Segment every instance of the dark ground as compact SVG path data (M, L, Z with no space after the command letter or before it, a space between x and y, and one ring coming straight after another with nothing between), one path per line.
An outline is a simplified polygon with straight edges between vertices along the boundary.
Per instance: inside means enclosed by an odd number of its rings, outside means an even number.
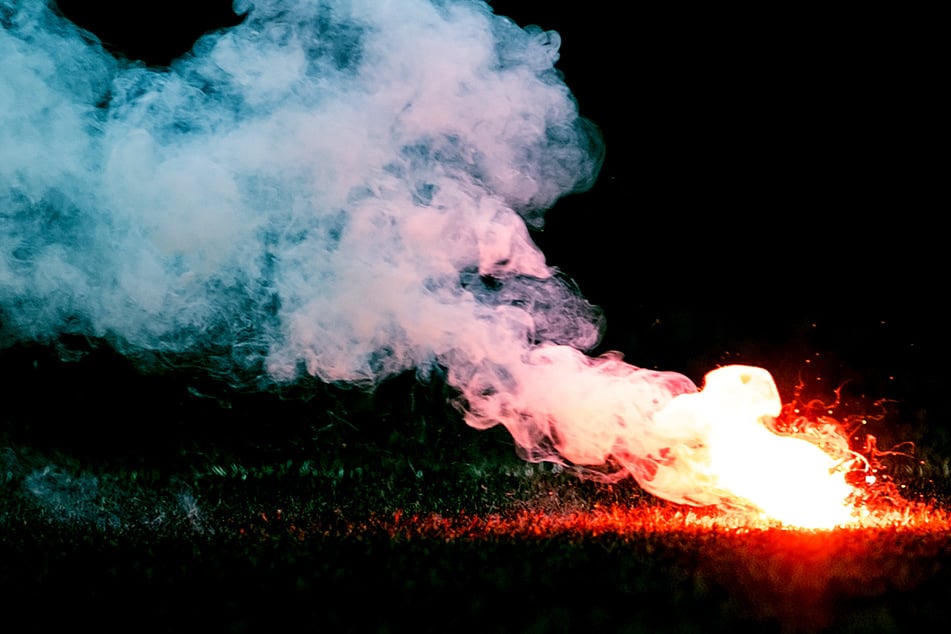
M631 482L604 488L548 466L520 462L503 430L476 431L465 426L442 386L399 376L371 393L305 384L280 394L233 391L197 370L156 366L142 373L99 341L69 340L46 346L19 344L0 351L5 384L0 432L0 476L5 486L0 507L0 591L7 613L37 632L85 623L125 631L273 631L292 628L322 631L719 631L754 625L761 631L828 630L851 632L934 630L951 617L951 552L944 528L808 534L719 530L592 530L583 522L566 531L394 535L390 521L394 513L426 517L594 514L615 505L668 507L641 494ZM550 2L494 2L497 12L562 33L561 67L585 114L601 127L607 144L606 164L592 191L560 201L536 238L549 258L606 312L607 332L599 350L621 350L633 364L683 372L696 381L719 364L741 362L769 368L786 399L801 379L809 396L828 400L842 386L838 415L882 414L866 427L884 449L913 442L913 457L889 458L886 473L910 500L946 504L951 485L946 318L946 245L937 214L947 207L929 148L943 147L926 23L890 15L702 15L634 9L632 15L553 9ZM101 2L61 2L63 9L125 54L159 65L183 51L200 30L227 23L227 3L165 3L165 12L140 22Z

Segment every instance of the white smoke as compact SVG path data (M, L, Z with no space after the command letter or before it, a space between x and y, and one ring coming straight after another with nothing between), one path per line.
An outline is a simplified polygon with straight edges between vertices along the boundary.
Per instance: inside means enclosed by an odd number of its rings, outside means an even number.
M399 372L443 370L462 395L466 420L477 427L505 424L527 458L598 466L619 455L651 456L667 443L652 426L652 415L675 395L697 389L682 375L644 371L613 357L586 357L602 335L601 315L551 266L528 233L560 197L592 186L602 161L602 143L596 127L581 116L576 102L555 66L560 44L558 33L517 25L480 2L441 0L262 0L236 7L247 14L240 25L201 38L190 53L162 70L113 58L92 36L59 17L40 0L0 0L0 319L7 338L47 340L68 332L104 338L129 355L152 351L205 357L236 372L259 373L271 381L292 381L303 375L370 386Z

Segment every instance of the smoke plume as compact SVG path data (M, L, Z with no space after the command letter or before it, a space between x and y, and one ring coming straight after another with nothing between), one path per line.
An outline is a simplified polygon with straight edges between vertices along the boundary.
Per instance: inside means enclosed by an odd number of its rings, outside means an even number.
M235 6L245 16L239 25L203 36L189 53L162 69L119 58L40 0L0 0L0 318L5 340L47 341L68 333L103 338L129 356L157 353L205 358L211 369L281 383L307 376L370 387L400 372L441 372L459 392L466 422L480 428L504 424L527 459L594 466L623 464L641 480L653 477L659 452L676 440L653 424L653 415L676 395L697 390L686 376L634 368L615 355L587 357L602 336L602 316L561 273L550 266L530 235L559 197L589 188L597 177L604 150L597 127L585 119L556 66L560 42L558 33L519 25L480 2L412 0L260 0Z

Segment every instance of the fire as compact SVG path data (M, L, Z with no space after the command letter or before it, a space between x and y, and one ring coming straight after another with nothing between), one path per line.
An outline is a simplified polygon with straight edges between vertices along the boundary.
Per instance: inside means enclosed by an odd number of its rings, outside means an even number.
M653 493L670 498L669 491L680 488L679 501L697 505L714 504L730 507L753 508L765 518L799 528L822 529L851 524L858 520L851 498L857 491L845 478L857 458L832 455L812 442L801 437L780 435L768 426L781 413L782 403L772 376L762 368L731 364L709 372L700 391L678 395L654 416L654 423L660 427L690 430L690 441L669 451L651 479L641 483Z

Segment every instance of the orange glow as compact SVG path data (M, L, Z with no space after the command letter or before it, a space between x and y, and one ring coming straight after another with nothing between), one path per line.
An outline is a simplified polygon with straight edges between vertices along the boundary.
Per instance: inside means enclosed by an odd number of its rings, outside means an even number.
M811 530L783 526L749 514L734 513L715 507L688 507L634 495L630 504L595 504L552 510L548 499L539 499L542 510L529 501L493 512L387 510L377 513L352 515L341 510L317 516L290 510L257 514L239 530L242 539L272 543L283 538L359 554L369 561L392 561L395 553L412 553L427 558L412 565L416 582L425 583L428 562L441 562L457 574L466 561L490 562L506 582L520 571L536 581L539 569L524 562L541 557L576 571L600 562L610 567L607 572L631 580L623 597L630 599L637 583L666 592L665 579L688 579L712 601L718 587L728 593L730 605L752 620L779 624L766 629L785 632L833 631L837 618L854 614L839 607L857 602L861 616L876 596L887 602L895 595L903 600L919 588L940 582L941 553L947 553L951 514L943 507L911 502L871 509L853 524L831 530ZM511 565L512 544L527 555ZM355 550L346 544L360 544Z
M350 518L342 514L331 517L311 517L293 512L259 513L248 526L240 527L239 533L245 537L270 540L284 532L299 540L330 538L358 538L383 534L394 540L419 539L485 541L509 539L614 537L623 540L638 540L653 535L686 536L735 535L751 539L758 535L785 541L781 535L822 535L831 540L820 544L837 544L844 540L856 544L866 543L866 536L901 536L921 540L933 535L945 539L951 527L951 512L929 504L906 502L899 506L869 510L849 524L829 531L788 526L768 519L711 507L695 508L641 499L631 505L611 504L596 504L590 509L555 512L530 508L513 509L492 513L416 513L400 510Z
M809 440L791 435L779 435L770 425L781 412L782 404L774 381L766 369L732 364L707 373L702 391L677 396L654 417L658 426L690 429L694 440L682 447L672 449L660 477L644 487L664 498L666 485L684 488L683 481L703 483L702 490L682 501L699 505L716 504L729 507L752 508L764 517L792 527L826 529L855 523L859 518L851 499L856 491L845 477L861 459L857 454L833 455Z

